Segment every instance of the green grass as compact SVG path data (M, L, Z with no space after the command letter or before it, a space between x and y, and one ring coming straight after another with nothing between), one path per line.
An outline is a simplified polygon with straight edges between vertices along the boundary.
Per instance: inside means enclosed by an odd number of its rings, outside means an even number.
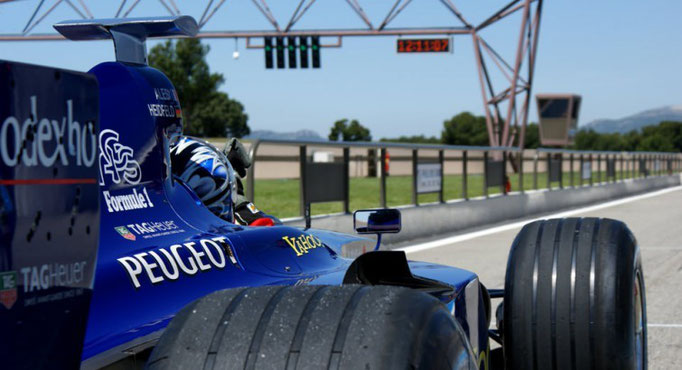
M300 216L300 181L296 179L278 179L274 180L257 180L255 188L255 204L264 211L277 217L284 218ZM350 178L350 207L351 211L364 208L374 208L380 206L380 186L378 178ZM389 176L387 180L387 206L391 207L412 204L412 176ZM462 175L446 175L444 179L444 200L462 199ZM467 192L469 199L483 195L483 175L468 175L467 180ZM343 212L343 202L312 203L311 210L313 215ZM428 203L438 201L438 194L423 194L418 196L419 203ZM534 190L533 175L531 171L523 176L525 190ZM547 173L538 173L537 180L537 189L547 189ZM512 191L517 191L519 187L518 174L510 174L510 179L512 186ZM563 186L570 187L570 173L565 171ZM500 187L491 187L487 190L489 195L500 194ZM579 174L576 170L574 174L574 185L579 186ZM598 183L599 173L593 172L594 184ZM551 188L559 188L559 183L554 181ZM588 185L590 180L585 180L583 185ZM605 173L602 173L602 181L605 181ZM628 179L630 174L626 174Z

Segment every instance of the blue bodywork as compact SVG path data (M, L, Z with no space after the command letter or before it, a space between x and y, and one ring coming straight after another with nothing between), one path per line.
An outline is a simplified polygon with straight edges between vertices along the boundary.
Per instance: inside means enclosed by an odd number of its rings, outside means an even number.
M226 222L210 213L189 189L170 175L169 141L182 132L181 108L173 85L162 73L149 67L107 61L89 71L99 85L99 151L93 167L99 169L98 175L90 168L90 177L97 176L99 200L99 246L97 250L95 275L81 358L85 367L103 366L154 344L176 312L192 301L217 290L246 286L315 284L340 285L352 260L340 257L342 246L363 238L320 230L305 230L285 226L263 227L244 227ZM420 262L408 262L413 275L439 281L453 287L449 294L439 296L463 327L482 366L487 367L487 315L476 274L461 269ZM83 297L90 297L90 286L80 287L88 292ZM96 214L89 220L96 224ZM90 203L97 207L94 198Z
M111 129L119 135L118 144L130 148L141 172L140 181L133 185L122 180L116 184L113 175L100 168L102 183L100 243L95 284L82 359L87 360L112 350L119 351L127 345L152 339L161 332L176 312L193 300L220 289L244 286L312 284L340 285L352 260L340 257L341 245L359 238L336 233L279 226L263 228L244 227L228 223L210 213L185 185L171 179L168 151L170 139L181 132L180 106L171 83L161 72L149 67L141 67L112 62L98 65L89 72L96 76L100 87L101 133ZM478 343L471 343L475 349L487 348L487 329L482 305L475 305L480 312L467 314L464 290L468 284L476 280L475 300L479 301L477 277L474 273L456 268L416 262L409 265L413 274L447 283L454 288L455 294L448 303L467 332L478 332ZM132 194L143 197L137 209L114 211L111 199ZM126 239L118 230L122 225L136 240ZM123 179L126 168L121 166L119 178ZM100 141L100 151L109 149Z

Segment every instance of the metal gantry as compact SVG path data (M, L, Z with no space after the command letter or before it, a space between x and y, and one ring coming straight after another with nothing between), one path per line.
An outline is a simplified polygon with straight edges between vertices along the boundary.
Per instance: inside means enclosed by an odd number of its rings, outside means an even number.
M437 27L430 25L422 27L389 27L403 10L412 4L412 0L391 0L392 5L386 14L374 21L367 15L359 0L344 0L366 27L361 28L315 29L300 29L294 28L311 7L320 3L315 0L297 0L295 9L292 14L285 17L277 17L269 7L267 0L250 0L270 25L271 29L256 31L232 30L215 31L205 29L206 25L225 4L227 0L204 0L205 6L199 7L201 14L197 17L200 30L198 38L223 38L246 39L247 48L263 48L262 43L251 43L251 39L281 36L312 36L335 37L339 40L335 43L320 45L324 47L340 47L342 37L373 36L393 36L468 35L472 38L490 145L495 146L513 146L524 147L524 137L530 103L543 0L511 0L480 23L475 25L456 7L452 0L436 0L444 6L444 10L452 14L459 26ZM0 34L1 41L63 40L60 34L37 34L31 32L59 7L70 7L75 15L84 19L101 18L110 18L112 14L94 14L87 5L88 0L37 0L34 9L22 30L12 34ZM515 43L515 54L513 58L504 58L483 36L484 31L503 19L517 13L521 15L518 38ZM175 0L121 0L113 15L116 19L129 17L142 1L159 3L162 9L170 15L188 14L182 12ZM1 5L19 0L0 0ZM491 66L497 69L497 74L492 73ZM145 16L157 16L161 14L148 14ZM198 1L193 1L195 10Z

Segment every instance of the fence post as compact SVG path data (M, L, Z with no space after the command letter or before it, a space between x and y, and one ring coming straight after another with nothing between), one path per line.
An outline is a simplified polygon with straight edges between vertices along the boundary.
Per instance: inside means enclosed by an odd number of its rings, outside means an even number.
M439 152L440 174L441 175L440 180L439 202L443 203L445 202L444 197L444 165L445 161L444 156L444 150L440 149Z
M503 195L507 195L506 186L506 177L507 179L506 170L507 158L506 160L507 153L504 151L502 151L502 158L503 180L501 185L500 186L501 194Z
M349 192L350 182L349 168L350 152L350 147L344 147L343 150L344 172L344 213L350 214L350 201L349 196L350 190Z
M417 171L418 151L417 149L413 149L412 154L412 189L412 203L416 206L418 206L417 183L417 175L418 175Z
M387 148L381 148L381 154L380 175L380 204L382 208L387 208L386 187L386 160Z
M488 151L484 151L484 155L483 159L484 163L483 186L483 192L485 197L488 198L488 186L487 182L488 164Z
M538 154L537 149L534 158L533 180L533 188L534 190L538 190L538 165Z
M601 184L603 180L602 179L601 162L601 154L599 154L597 155L598 173L598 184Z
M524 157L524 151L520 149L519 153L518 170L519 186L519 190L521 194L523 194L525 190L524 189L524 177L523 173Z
M306 217L307 200L306 197L306 171L307 153L307 149L306 145L301 145L299 148L299 153L300 175L300 211L302 216Z
M467 177L468 177L467 171L468 159L468 152L469 151L465 150L462 153L462 195L464 200L468 200L468 181Z
M550 174L551 164L551 153L548 152L547 154L546 161L546 165L547 185L547 189L550 190L551 190L551 178Z
M585 158L584 158L582 153L580 153L580 167L577 171L581 174L578 175L578 185L579 183L581 188L583 185L583 165L585 162Z
M559 158L559 188L562 189L563 189L563 153L560 153L558 154Z
M573 153L570 153L569 155L570 169L570 184L571 188L575 188L574 179L574 157Z
M593 161L592 160L592 153L590 153L590 186L594 186L594 168L592 168Z

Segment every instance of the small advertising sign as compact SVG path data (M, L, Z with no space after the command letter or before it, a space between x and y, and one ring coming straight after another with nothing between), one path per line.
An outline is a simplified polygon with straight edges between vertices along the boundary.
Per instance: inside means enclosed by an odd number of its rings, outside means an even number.
M591 178L592 176L591 167L591 163L589 162L585 162L584 164L583 162L581 174L583 180L587 180Z
M419 163L417 166L417 193L421 194L424 193L428 193L439 192L441 189L441 163Z

